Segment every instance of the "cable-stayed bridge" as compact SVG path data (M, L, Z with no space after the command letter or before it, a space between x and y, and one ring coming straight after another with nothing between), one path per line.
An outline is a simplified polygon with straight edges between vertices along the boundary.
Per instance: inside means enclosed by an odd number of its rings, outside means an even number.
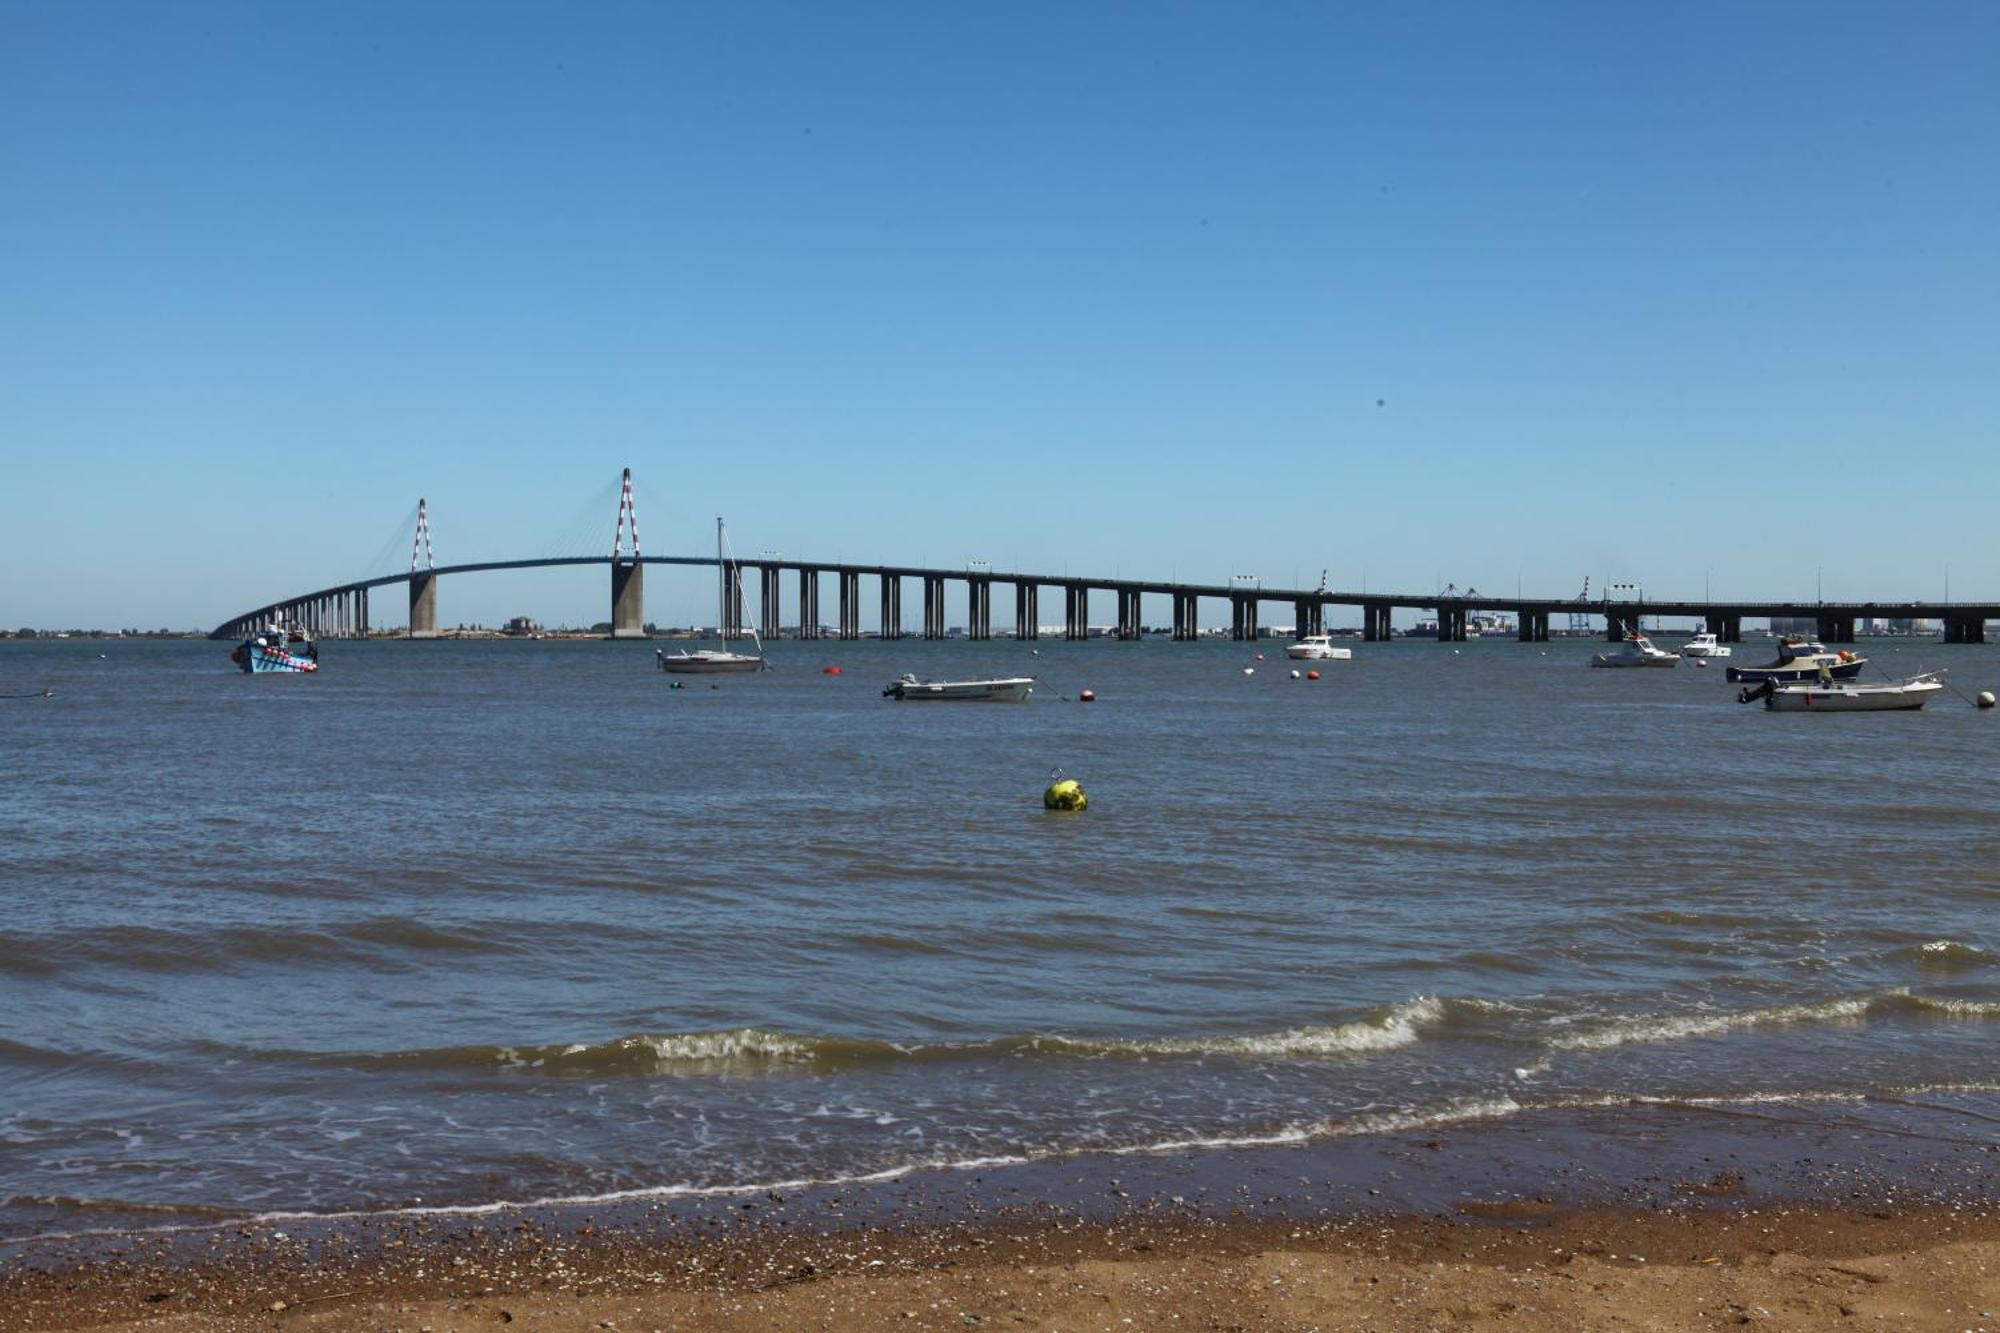
M1322 633L1328 607L1359 607L1365 640L1391 638L1391 616L1397 609L1434 613L1440 642L1463 642L1478 612L1511 613L1520 642L1546 641L1552 617L1602 616L1606 637L1615 641L1647 615L1696 616L1724 642L1740 642L1744 620L1764 617L1812 621L1824 643L1852 643L1860 621L1876 618L1940 620L1946 643L1984 643L1986 621L2000 618L2000 603L1919 601L1648 600L1632 595L1566 599L1484 595L1472 589L1413 594L1254 587L1242 580L1219 585L1150 580L760 557L724 562L717 556L643 555L640 550L630 469L623 474L614 539L609 554L435 564L426 503L419 501L410 569L300 593L247 611L217 625L210 638L243 638L276 618L297 621L322 638L365 635L371 624L371 592L405 584L410 638L436 637L440 579L476 572L596 564L608 567L611 635L620 639L645 635L644 572L646 565L724 566L721 626L734 637L750 627L745 579L757 582L756 627L765 639L779 638L788 583L799 637L862 638L863 579L875 585L881 638L911 637L901 610L905 583L921 589L921 638L944 638L946 586L965 584L968 638L981 641L993 637L993 586L1012 587L1017 639L1038 638L1040 592L1059 591L1064 604L1063 638L1089 638L1091 594L1116 598L1115 638L1136 639L1144 632L1143 598L1168 598L1174 640L1196 639L1202 601L1228 602L1233 638L1255 639L1264 604L1291 604L1297 634ZM836 616L830 628L822 621L819 596L826 578L834 579Z

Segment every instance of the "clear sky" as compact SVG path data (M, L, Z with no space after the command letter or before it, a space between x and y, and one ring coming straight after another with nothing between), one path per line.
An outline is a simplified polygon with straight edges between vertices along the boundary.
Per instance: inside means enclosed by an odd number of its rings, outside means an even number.
M1440 581L1559 596L1615 578L1659 595L1938 597L2000 596L2000 4L968 4L0 3L0 625L207 625L273 597L408 564L384 543L427 495L441 561L609 549L619 467L634 467L648 552L703 552L720 511L740 553L1193 578L1433 590ZM443 619L602 619L606 578L596 570L448 581ZM712 585L650 573L655 620L702 617Z

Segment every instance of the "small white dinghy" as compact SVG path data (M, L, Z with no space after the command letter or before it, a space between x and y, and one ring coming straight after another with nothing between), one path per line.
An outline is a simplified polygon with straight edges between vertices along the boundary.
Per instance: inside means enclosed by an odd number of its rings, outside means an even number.
M901 701L927 700L973 702L1026 702L1032 693L1033 677L979 680L921 682L914 674L906 673L884 688L883 696Z
M1768 711L1828 712L1917 710L1945 687L1932 673L1897 682L1863 684L1835 679L1812 683L1784 683L1768 680L1739 692L1739 701L1748 704L1762 699Z

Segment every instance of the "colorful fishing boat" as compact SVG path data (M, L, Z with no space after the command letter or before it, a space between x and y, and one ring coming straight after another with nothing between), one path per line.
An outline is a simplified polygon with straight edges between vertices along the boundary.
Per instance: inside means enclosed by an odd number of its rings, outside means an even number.
M318 648L302 626L274 620L268 627L247 639L231 652L231 660L246 674L280 673L307 674L318 671Z

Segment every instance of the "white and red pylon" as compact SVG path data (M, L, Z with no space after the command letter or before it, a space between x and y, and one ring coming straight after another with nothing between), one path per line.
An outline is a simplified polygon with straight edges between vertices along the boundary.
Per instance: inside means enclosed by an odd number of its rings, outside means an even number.
M435 569L426 501L420 497L412 552L411 573L418 572L420 555L426 569Z
M622 488L611 560L616 562L623 558L624 536L628 519L630 523L631 539L630 559L635 563L640 557L639 540L637 531L631 470L627 468L623 470Z

